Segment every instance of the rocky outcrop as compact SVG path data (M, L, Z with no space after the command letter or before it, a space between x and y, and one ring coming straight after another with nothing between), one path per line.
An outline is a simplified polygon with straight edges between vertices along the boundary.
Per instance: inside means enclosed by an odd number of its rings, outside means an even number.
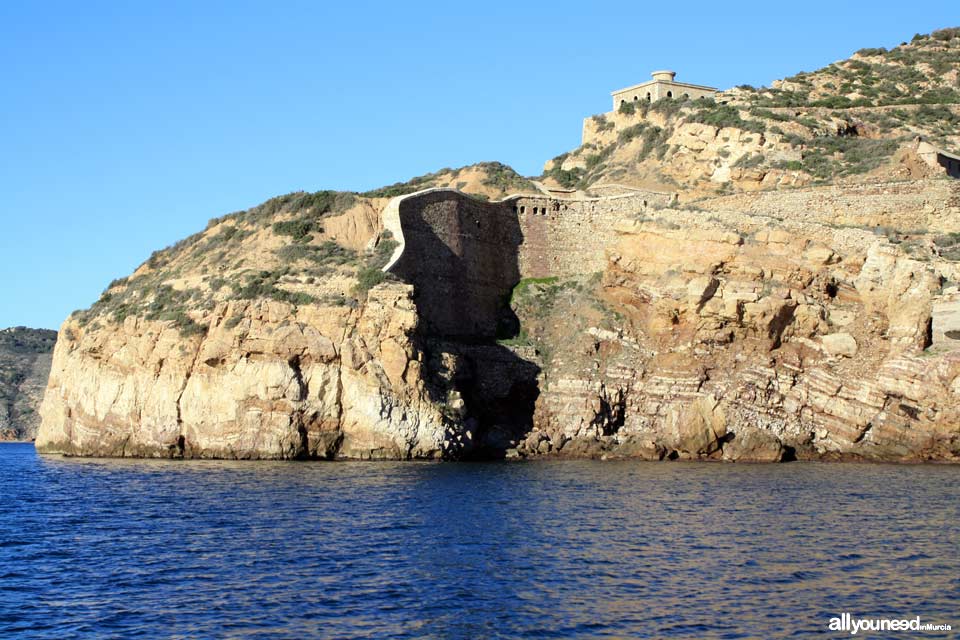
M78 329L68 321L63 328L66 338L58 342L49 387L42 408L45 426L37 440L38 450L75 455L110 456L253 458L379 458L440 457L448 446L446 419L427 397L422 376L422 356L411 339L418 322L408 285L386 284L373 289L362 308L302 308L295 314L291 305L272 301L221 304L211 315L207 333L186 340L167 325L131 317L114 331Z
M275 301L225 301L195 320L204 330L186 338L171 324L132 316L103 328L65 323L42 412L45 424L36 444L41 451L67 454L252 458L441 458L559 456L775 461L796 458L903 460L960 458L957 399L960 388L960 333L952 328L956 294L940 283L957 275L952 262L910 259L902 247L870 232L800 221L772 226L765 216L669 209L621 218L618 209L593 209L592 225L608 224L614 235L577 236L571 226L563 251L606 251L602 273L590 272L596 261L564 261L563 278L541 276L551 260L524 259L524 251L543 252L545 245L524 246L530 228L515 201L487 204L450 191L433 191L389 203L384 220L401 242L385 267L400 281L377 285L356 305L293 304ZM545 225L561 210L538 205L536 214Z
M598 320L609 327L584 327L576 316L586 300L576 297L539 322L545 338L558 350L545 367L535 429L551 445L520 445L521 455L534 455L546 447L563 455L762 461L790 459L960 460L960 417L957 394L960 381L960 341L945 338L931 345L932 310L944 296L938 288L942 275L935 265L906 258L898 248L865 232L796 226L788 232L733 227L743 219L733 214L688 228L692 215L665 211L654 221L625 221L617 226L622 240L608 251L610 264L596 293L615 315Z
M40 423L39 408L46 386L52 358L52 352L57 335L54 331L21 327L0 330L0 440L32 440L35 436Z

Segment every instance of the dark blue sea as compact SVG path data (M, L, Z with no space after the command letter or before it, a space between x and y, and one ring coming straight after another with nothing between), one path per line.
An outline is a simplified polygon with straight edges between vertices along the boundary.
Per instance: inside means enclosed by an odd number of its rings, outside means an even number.
M829 619L847 611L856 616L912 618L953 625L954 631L923 637L956 637L960 624L960 467L795 463L776 465L617 462L441 463L333 463L89 460L37 456L31 444L0 444L0 638L142 637L147 638L706 638L851 637L849 633L827 632Z

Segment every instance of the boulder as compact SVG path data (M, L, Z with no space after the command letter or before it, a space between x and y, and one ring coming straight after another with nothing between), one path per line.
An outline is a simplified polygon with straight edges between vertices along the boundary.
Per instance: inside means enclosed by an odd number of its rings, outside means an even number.
M824 348L829 354L834 356L851 357L856 356L858 349L858 345L853 336L848 333L836 333L826 335L822 337L822 343Z
M723 446L723 459L727 461L752 462L778 462L782 460L784 451L783 445L777 437L769 431L753 428L746 428L734 433L728 433Z

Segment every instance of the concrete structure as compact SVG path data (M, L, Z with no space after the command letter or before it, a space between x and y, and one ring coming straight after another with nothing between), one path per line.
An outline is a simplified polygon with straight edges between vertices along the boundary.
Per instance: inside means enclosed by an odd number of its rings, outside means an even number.
M644 101L651 102L664 98L677 98L690 99L713 98L719 93L716 88L679 82L675 81L676 72L663 70L652 72L653 80L612 92L613 102L613 110L616 111L623 103Z

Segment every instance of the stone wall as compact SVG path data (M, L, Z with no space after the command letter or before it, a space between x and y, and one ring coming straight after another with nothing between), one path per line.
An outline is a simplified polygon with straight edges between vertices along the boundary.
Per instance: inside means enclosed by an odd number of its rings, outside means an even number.
M879 183L863 185L848 184L785 190L743 193L709 199L696 203L700 208L710 211L735 211L779 217L786 219L865 227L887 226L902 229L922 229L941 232L960 231L960 182L950 179L930 179L911 181Z
M431 298L420 305L428 313L426 320L438 335L492 335L504 297L520 278L562 276L600 272L605 264L603 248L615 238L614 223L620 218L639 215L650 209L667 206L675 200L674 194L651 191L638 191L623 195L590 199L563 199L546 196L513 196L499 202L484 202L450 189L433 189L397 198L385 209L384 224L401 243L386 270L413 284Z
M453 190L433 189L395 199L391 206L396 219L386 221L388 227L399 240L403 244L385 269L415 286L418 306L426 329L433 335L449 337L489 337L495 335L499 313L512 288L520 278L518 264L518 247L523 242L519 221L510 203L483 202Z
M602 271L605 264L604 249L615 237L613 228L615 221L623 217L640 215L652 207L666 206L673 200L673 195L651 191L604 198L573 200L538 197L520 196L508 200L519 220L523 238L519 259L521 277L568 276Z

